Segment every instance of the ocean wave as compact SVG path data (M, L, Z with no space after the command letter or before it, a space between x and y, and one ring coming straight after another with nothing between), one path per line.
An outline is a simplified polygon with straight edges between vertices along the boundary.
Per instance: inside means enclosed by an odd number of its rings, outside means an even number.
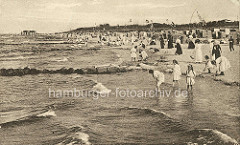
M162 111L160 111L153 109L149 108L145 108L131 107L125 107L120 109L133 110L135 110L139 112L141 112L141 111L146 114L157 115L161 115L168 118L175 119L173 117L166 113Z
M214 144L212 145L219 144L227 144L238 145L238 144L237 140L236 140L228 135L221 132L217 130L213 129L198 129L190 131L189 130L189 134L194 137L195 140L192 142L197 142L203 144Z
M52 110L47 110L49 111L44 111L28 112L24 113L19 115L19 113L15 111L14 113L8 112L9 113L5 113L4 118L6 120L4 120L0 122L0 126L5 127L3 126L16 125L21 124L25 122L33 122L39 120L41 118L52 117L56 116L56 113ZM2 113L1 115L3 115Z
M68 61L68 58L64 57L62 58L54 58L50 59L50 61L55 62L64 62Z
M46 117L55 116L53 117L57 116L55 112L52 110L48 110L48 111L41 114L35 115L38 117Z
M71 128L70 128L68 133L70 134L66 136L61 142L56 144L57 145L67 145L82 144L90 145L91 143L89 141L89 135L86 133L82 132L83 127L76 126Z

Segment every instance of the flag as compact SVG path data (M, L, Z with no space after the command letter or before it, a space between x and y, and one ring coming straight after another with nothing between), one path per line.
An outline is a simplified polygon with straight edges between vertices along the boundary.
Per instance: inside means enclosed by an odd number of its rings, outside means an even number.
M130 19L129 22L132 22L132 19Z

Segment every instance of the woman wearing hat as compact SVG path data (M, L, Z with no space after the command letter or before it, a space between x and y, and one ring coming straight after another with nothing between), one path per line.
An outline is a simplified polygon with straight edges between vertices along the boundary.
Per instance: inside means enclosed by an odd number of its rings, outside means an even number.
M175 53L177 55L181 55L182 53L181 43L180 45L181 41L180 39L177 39L176 42L177 43L176 46L177 49Z
M214 43L213 49L212 52L212 56L215 56L214 60L215 58L215 60L220 57L221 57L222 52L221 48L219 44L220 44L220 42L216 40Z
M191 35L189 35L189 38L188 49L194 49L195 47L195 45L192 40L193 40L193 36Z
M203 61L202 58L203 57L202 54L201 46L199 38L198 40L197 38L195 42L196 43L195 47L196 45L195 52L195 62L197 63L201 63Z

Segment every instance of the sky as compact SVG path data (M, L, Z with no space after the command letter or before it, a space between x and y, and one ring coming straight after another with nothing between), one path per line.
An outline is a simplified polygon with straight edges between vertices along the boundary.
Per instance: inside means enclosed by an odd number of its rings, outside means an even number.
M0 0L0 33L19 33L23 30L35 30L41 33L47 33L67 31L75 28L93 26L105 23L112 25L139 24L144 24L148 20L158 23L169 23L173 22L176 24L184 24L189 23L192 15L193 14L191 22L200 22L197 13L193 13L196 10L205 21L209 21L225 19L236 20L240 14L240 4L239 0ZM132 18L132 22L128 21Z

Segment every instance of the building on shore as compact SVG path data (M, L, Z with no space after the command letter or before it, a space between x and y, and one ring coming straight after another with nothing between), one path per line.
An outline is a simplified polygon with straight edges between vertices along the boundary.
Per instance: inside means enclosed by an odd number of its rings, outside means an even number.
M34 30L23 30L21 33L21 35L26 36L35 36L36 35L36 31Z

